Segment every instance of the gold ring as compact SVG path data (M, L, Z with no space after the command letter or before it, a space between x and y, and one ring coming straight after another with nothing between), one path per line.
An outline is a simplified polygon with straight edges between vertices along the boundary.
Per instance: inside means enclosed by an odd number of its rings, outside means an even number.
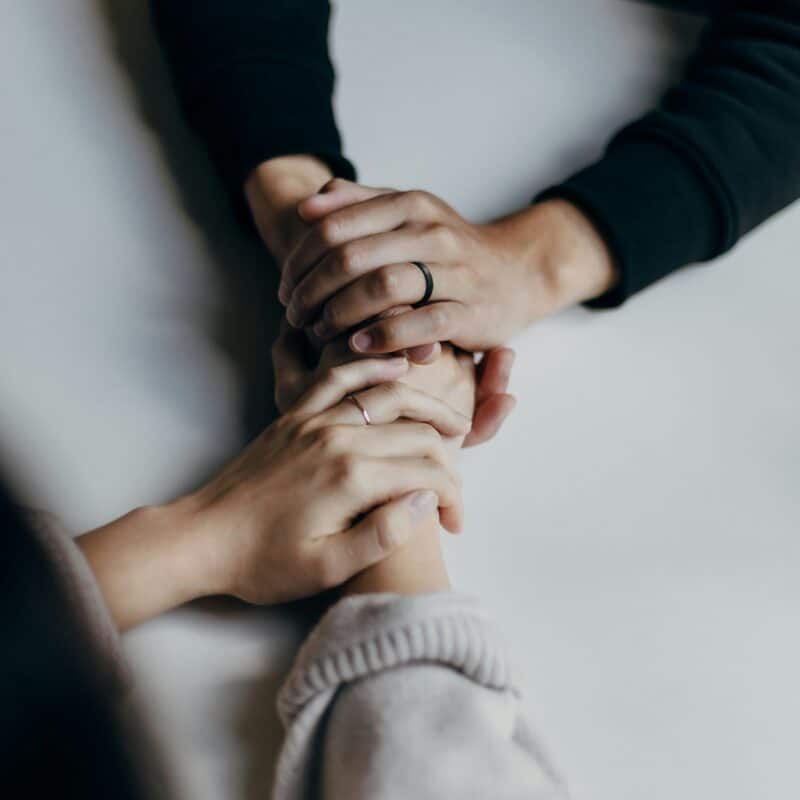
M356 396L352 394L348 395L348 399L352 401L359 410L364 420L366 425L370 425L371 423L370 415L366 409Z

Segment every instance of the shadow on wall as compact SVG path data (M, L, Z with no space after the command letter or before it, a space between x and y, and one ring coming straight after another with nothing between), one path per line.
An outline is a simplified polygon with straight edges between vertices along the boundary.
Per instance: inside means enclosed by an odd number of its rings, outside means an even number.
M236 368L243 391L242 421L248 441L274 417L272 373L269 361L269 347L276 335L282 311L276 299L277 273L264 246L235 220L231 204L205 153L183 119L172 87L170 75L152 28L147 1L142 0L96 0L99 11L108 28L113 55L129 80L136 108L141 118L157 137L164 162L181 205L194 224L202 231L211 262L215 266L224 295L223 310L210 333L214 344L222 350Z

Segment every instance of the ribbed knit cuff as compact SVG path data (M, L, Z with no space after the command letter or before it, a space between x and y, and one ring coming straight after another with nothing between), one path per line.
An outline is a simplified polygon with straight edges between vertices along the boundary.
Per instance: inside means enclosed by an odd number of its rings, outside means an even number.
M121 691L130 687L131 677L123 655L119 633L111 617L91 569L81 550L53 515L44 512L27 509L22 509L34 532L55 568L78 618L82 623L94 650L94 655L98 665L98 673L111 689Z
M598 308L618 306L632 295L682 266L712 258L731 245L732 233L724 229L724 215L720 214L719 201L711 189L714 183L705 166L672 142L654 137L620 140L613 143L603 159L536 197L537 201L560 197L574 203L590 218L610 247L620 276L619 282L607 293L586 304Z
M517 692L506 648L496 629L477 601L464 595L450 592L406 597L392 594L373 594L346 598L329 610L301 648L291 672L278 696L278 711L287 727L317 696L328 694L340 686L386 670L413 663L438 663L456 670L483 687Z

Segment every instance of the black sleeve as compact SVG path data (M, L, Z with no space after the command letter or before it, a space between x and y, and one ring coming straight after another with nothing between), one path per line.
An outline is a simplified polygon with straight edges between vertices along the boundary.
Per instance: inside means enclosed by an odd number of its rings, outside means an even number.
M330 7L327 0L150 0L152 19L173 74L176 89L187 120L205 142L216 165L235 196L240 193L246 177L254 167L266 159L282 155L308 153L323 159L337 176L355 178L354 168L344 156L332 106L334 75L327 44Z
M617 260L621 280L613 290L589 304L601 308L620 304L629 296L685 264L712 259L733 246L740 237L800 196L800 0L741 0L720 5L682 82L667 93L659 107L616 134L602 159L537 198L564 197L583 209L605 237Z

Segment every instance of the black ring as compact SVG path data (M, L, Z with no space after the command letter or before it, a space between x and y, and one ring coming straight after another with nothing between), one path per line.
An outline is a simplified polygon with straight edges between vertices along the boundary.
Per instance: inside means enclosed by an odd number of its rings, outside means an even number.
M418 308L427 304L432 296L434 289L434 284L433 277L429 268L424 262L414 261L416 262L412 262L422 273L425 279L425 290L422 299L413 305L413 308Z

